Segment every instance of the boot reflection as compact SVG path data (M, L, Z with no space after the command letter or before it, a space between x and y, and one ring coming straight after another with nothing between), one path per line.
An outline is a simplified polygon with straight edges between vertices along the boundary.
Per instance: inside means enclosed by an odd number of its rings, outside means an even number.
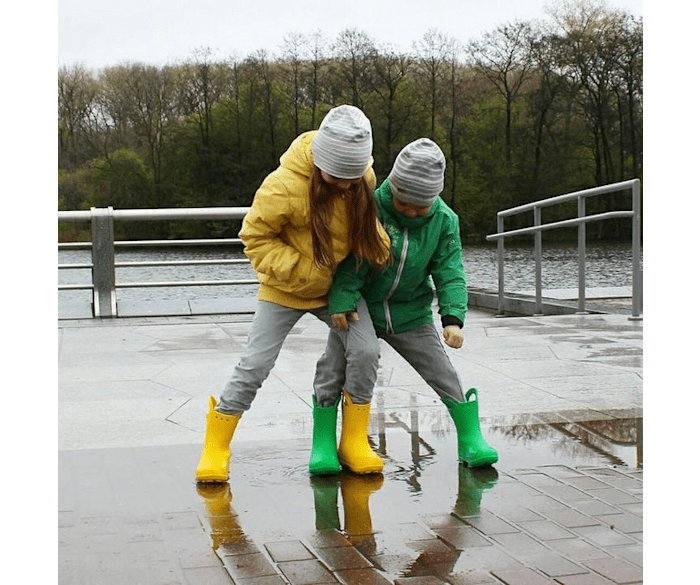
M456 501L454 507L454 513L460 516L466 516L475 515L479 513L483 492L493 488L496 484L498 480L498 473L494 467L485 467L473 468L462 465L458 466L458 492Z
M340 530L340 524L338 508L338 493L340 482L339 476L311 475L310 480L313 489L315 516L316 520L315 524L317 530L331 529Z
M340 484L344 510L345 536L355 546L362 546L364 553L372 553L376 547L373 531L369 503L370 495L381 488L384 480L382 474L358 475L351 473L342 473L340 477Z
M203 500L211 528L211 536L213 543L213 549L217 550L221 545L236 545L245 543L247 539L238 522L237 515L231 506L232 494L228 483L208 484L198 483L196 490Z

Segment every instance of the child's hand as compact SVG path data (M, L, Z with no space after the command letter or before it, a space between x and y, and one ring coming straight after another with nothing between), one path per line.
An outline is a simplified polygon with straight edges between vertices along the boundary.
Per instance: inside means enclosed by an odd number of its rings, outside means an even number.
M358 322L360 320L357 312L351 312L349 313L332 314L331 319L334 327L344 330L349 330L349 325L347 319L348 315L354 322Z
M443 330L443 335L446 344L450 347L457 349L461 348L463 344L464 339L464 335L461 328L456 325L447 325Z

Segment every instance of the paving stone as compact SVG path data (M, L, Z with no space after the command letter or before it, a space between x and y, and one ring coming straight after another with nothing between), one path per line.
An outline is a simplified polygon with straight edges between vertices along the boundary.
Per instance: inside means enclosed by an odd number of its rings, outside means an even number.
M537 520L539 521L523 522L519 523L520 527L530 533L537 538L544 541L565 538L574 538L576 535L555 523L548 520Z
M236 585L287 585L287 582L280 576L263 576L259 577L244 579L239 579L235 581Z
M338 581L332 573L317 560L304 560L300 561L292 561L280 563L277 566L284 575L291 585L309 585L323 583L334 583Z
M612 585L611 581L600 576L594 573L587 573L585 574L562 576L557 578L557 582L563 585Z
M537 555L547 552L547 548L540 542L526 534L522 533L513 533L509 534L503 534L493 535L492 538L503 547L508 553L520 558L527 556Z
M598 515L597 519L619 531L628 534L641 532L643 528L643 520L635 515L622 513L623 514L614 514Z
M493 574L498 577L501 581L507 585L552 585L552 581L546 577L529 568L523 568L521 569L501 570L493 571Z
M298 560L308 560L314 558L308 549L298 540L278 542L269 542L264 545L273 560L278 563L282 562Z
M333 547L317 549L318 557L333 571L350 569L367 568L373 566L370 562L354 548L350 546L341 546L339 547Z
M468 517L464 519L466 523L476 528L481 532L487 535L509 533L518 531L517 527L491 514L484 514L479 516Z
M231 585L232 582L230 577L223 567L202 567L198 568L185 569L184 573L187 585Z
M564 556L575 561L581 562L586 560L595 559L606 559L611 558L611 555L594 545L577 538L573 539L564 539L548 541L548 546L559 552Z
M603 525L601 526L587 526L574 528L573 530L592 543L601 547L606 547L629 544L633 544L634 540L612 528L608 526Z
M609 488L590 490L589 494L603 501L613 505L630 504L635 504L640 502L640 499L636 496L622 490L610 487L612 488Z
M474 527L461 525L453 527L435 529L436 534L456 549L463 549L472 547L489 546L493 544L478 532Z
M389 580L376 570L372 569L354 569L350 570L342 570L337 572L340 581L348 585L391 585L392 581Z
M413 577L399 578L394 581L395 585L440 585L446 582L434 576L421 576L419 577Z
M585 568L555 553L546 553L546 554L534 556L528 560L528 564L539 570L548 576L555 577L584 573L587 572Z
M620 559L601 559L583 562L587 567L619 584L627 584L641 582L643 574L642 569Z
M234 580L251 578L265 576L277 575L276 569L262 553L255 553L245 555L225 556L221 557L225 567Z

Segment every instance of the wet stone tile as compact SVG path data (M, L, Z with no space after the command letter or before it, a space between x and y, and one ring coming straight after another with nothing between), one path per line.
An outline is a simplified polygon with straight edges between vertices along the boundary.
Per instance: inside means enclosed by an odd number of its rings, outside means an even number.
M643 520L635 515L623 513L621 514L614 514L600 515L596 517L603 523L606 524L615 529L626 534L643 532Z
M552 585L551 580L543 576L532 569L528 568L524 568L520 569L516 569L493 571L494 575L498 577L501 581L507 585Z
M274 576L265 576L253 578L245 579L240 579L236 580L236 585L287 585L285 580L281 576L278 575ZM229 583L230 585L230 578Z
M605 547L629 544L633 544L634 540L610 527L605 525L595 526L579 527L574 529L576 532L587 540L598 546Z
M619 584L641 582L643 574L642 569L631 564L626 561L619 559L602 559L588 561L584 563L589 568L607 578Z
M342 547L334 547L319 549L317 551L318 557L334 572L340 570L364 568L369 568L373 565L354 548L349 546Z
M226 569L234 580L243 579L247 579L256 577L277 575L277 571L262 553L254 553L254 554L230 556L226 556L220 557Z
M548 553L543 555L538 555L528 560L528 564L539 570L550 577L559 577L567 575L579 574L587 572L586 569L568 559L554 553Z
M554 510L547 513L547 516L551 519L565 527L570 528L588 526L595 526L599 525L599 521L567 507L561 510Z
M187 585L231 585L231 579L226 571L221 567L202 567L200 568L194 568L184 569L184 573Z
M510 554L520 558L536 554L542 554L547 552L547 548L535 539L524 533L516 533L514 534L506 534L494 535L492 538L506 550Z
M443 540L456 549L463 549L473 547L491 546L493 544L483 536L473 527L463 525L452 527L435 529L435 531Z
M613 505L630 504L635 504L640 502L642 500L636 496L615 488L605 488L603 489L590 490L589 494L603 501Z
M288 581L293 585L307 585L325 583L335 583L338 581L332 573L327 569L317 560L302 560L300 561L294 561L279 563L278 567Z
M583 574L558 577L556 581L562 585L611 585L611 582L594 573L587 573Z
M609 554L596 546L577 538L575 539L565 539L548 541L548 546L559 552L564 556L575 561L582 561L594 559L603 559L612 558Z
M464 519L467 524L476 528L481 532L487 535L517 532L519 530L511 524L491 514L484 514L480 516L468 517Z
M373 569L354 569L350 570L343 570L336 572L341 581L347 585L391 585L392 581L383 576L380 572Z
M523 522L519 523L519 526L537 538L544 541L565 538L572 538L576 536L569 531L555 523L547 520L539 520L541 521Z
M437 577L433 576L423 576L419 577L415 577L399 578L394 581L395 585L441 585L445 582L441 579Z
M611 505L596 499L591 499L589 500L574 502L571 504L573 508L584 514L596 517L600 515L620 513L619 509Z
M309 560L314 558L307 548L298 540L275 542L265 543L265 547L273 560L278 563L283 562L299 560Z

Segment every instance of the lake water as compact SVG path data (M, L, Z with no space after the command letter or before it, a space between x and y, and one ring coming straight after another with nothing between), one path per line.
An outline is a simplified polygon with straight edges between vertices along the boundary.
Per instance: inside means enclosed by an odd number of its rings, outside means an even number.
M249 264L236 265L174 266L152 267L116 267L116 283L158 281L255 279L255 274ZM586 287L616 287L632 285L632 252L630 244L588 244L586 251ZM217 285L168 288L117 289L117 297L119 301L188 299L255 296L258 285ZM578 284L578 258L576 245L554 245L544 244L542 255L542 289L576 288ZM126 250L117 252L116 262L191 260L245 258L239 246L201 248L169 248L150 250ZM464 262L469 287L498 291L498 262L496 245L484 247L465 247ZM535 262L534 249L530 247L506 247L504 270L506 292L534 289ZM58 284L86 284L90 282L90 269L58 270ZM90 252L86 250L63 250L58 253L58 264L90 263ZM59 301L90 300L90 290L58 291Z

